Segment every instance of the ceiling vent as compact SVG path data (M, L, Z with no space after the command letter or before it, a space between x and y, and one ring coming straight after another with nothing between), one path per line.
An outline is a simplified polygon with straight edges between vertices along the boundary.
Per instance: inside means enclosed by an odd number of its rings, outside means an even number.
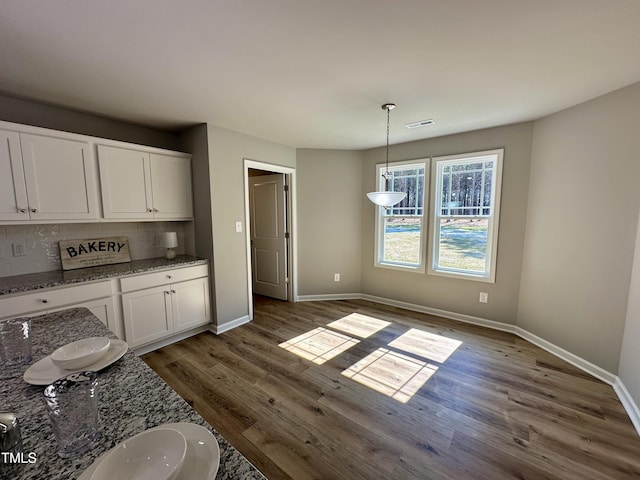
M433 125L436 122L432 119L427 119L429 120L425 120L409 123L405 125L408 129L421 128L419 127L429 126Z

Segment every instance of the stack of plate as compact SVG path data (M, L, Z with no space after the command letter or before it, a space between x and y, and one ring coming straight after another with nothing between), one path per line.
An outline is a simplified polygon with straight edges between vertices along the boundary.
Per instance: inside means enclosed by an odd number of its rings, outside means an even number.
M47 385L68 374L87 370L98 371L110 365L120 359L129 350L126 342L120 340L103 337L90 337L60 347L51 354L30 366L25 372L23 377L26 382L35 385Z

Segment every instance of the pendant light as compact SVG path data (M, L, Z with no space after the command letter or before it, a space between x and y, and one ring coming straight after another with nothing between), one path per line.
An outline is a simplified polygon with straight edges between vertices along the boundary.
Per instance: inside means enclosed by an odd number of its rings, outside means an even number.
M389 190L389 184L390 174L388 169L389 163L389 127L390 111L396 107L396 104L389 103L382 105L382 109L387 111L387 125L386 148L386 163L385 172L381 175L385 180L385 187L383 191L370 192L366 194L370 201L377 205L388 209L392 206L402 201L406 196L406 192L394 192Z

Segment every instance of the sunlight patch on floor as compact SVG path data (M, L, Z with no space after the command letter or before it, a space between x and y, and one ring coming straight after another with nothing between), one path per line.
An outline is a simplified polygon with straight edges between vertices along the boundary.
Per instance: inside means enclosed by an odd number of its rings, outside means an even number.
M444 363L449 357L463 342L421 330L412 328L388 344L390 347L417 355L430 360L440 363Z
M348 315L328 324L327 326L340 331L362 338L366 338L392 324L390 322L384 321L373 317L357 313L352 313Z
M359 343L359 340L337 332L321 327L312 330L278 345L282 348L301 357L320 365L331 359L355 345Z
M437 366L428 363L387 349L380 348L342 372L342 375L403 403L407 402L429 379L437 370Z

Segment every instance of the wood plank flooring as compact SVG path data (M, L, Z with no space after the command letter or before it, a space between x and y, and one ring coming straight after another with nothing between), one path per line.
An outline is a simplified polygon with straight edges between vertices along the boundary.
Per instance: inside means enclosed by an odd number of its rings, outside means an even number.
M640 479L640 439L611 387L514 335L363 301L340 301L289 303L256 296L253 322L220 335L204 333L145 355L141 358L270 479L452 479Z

